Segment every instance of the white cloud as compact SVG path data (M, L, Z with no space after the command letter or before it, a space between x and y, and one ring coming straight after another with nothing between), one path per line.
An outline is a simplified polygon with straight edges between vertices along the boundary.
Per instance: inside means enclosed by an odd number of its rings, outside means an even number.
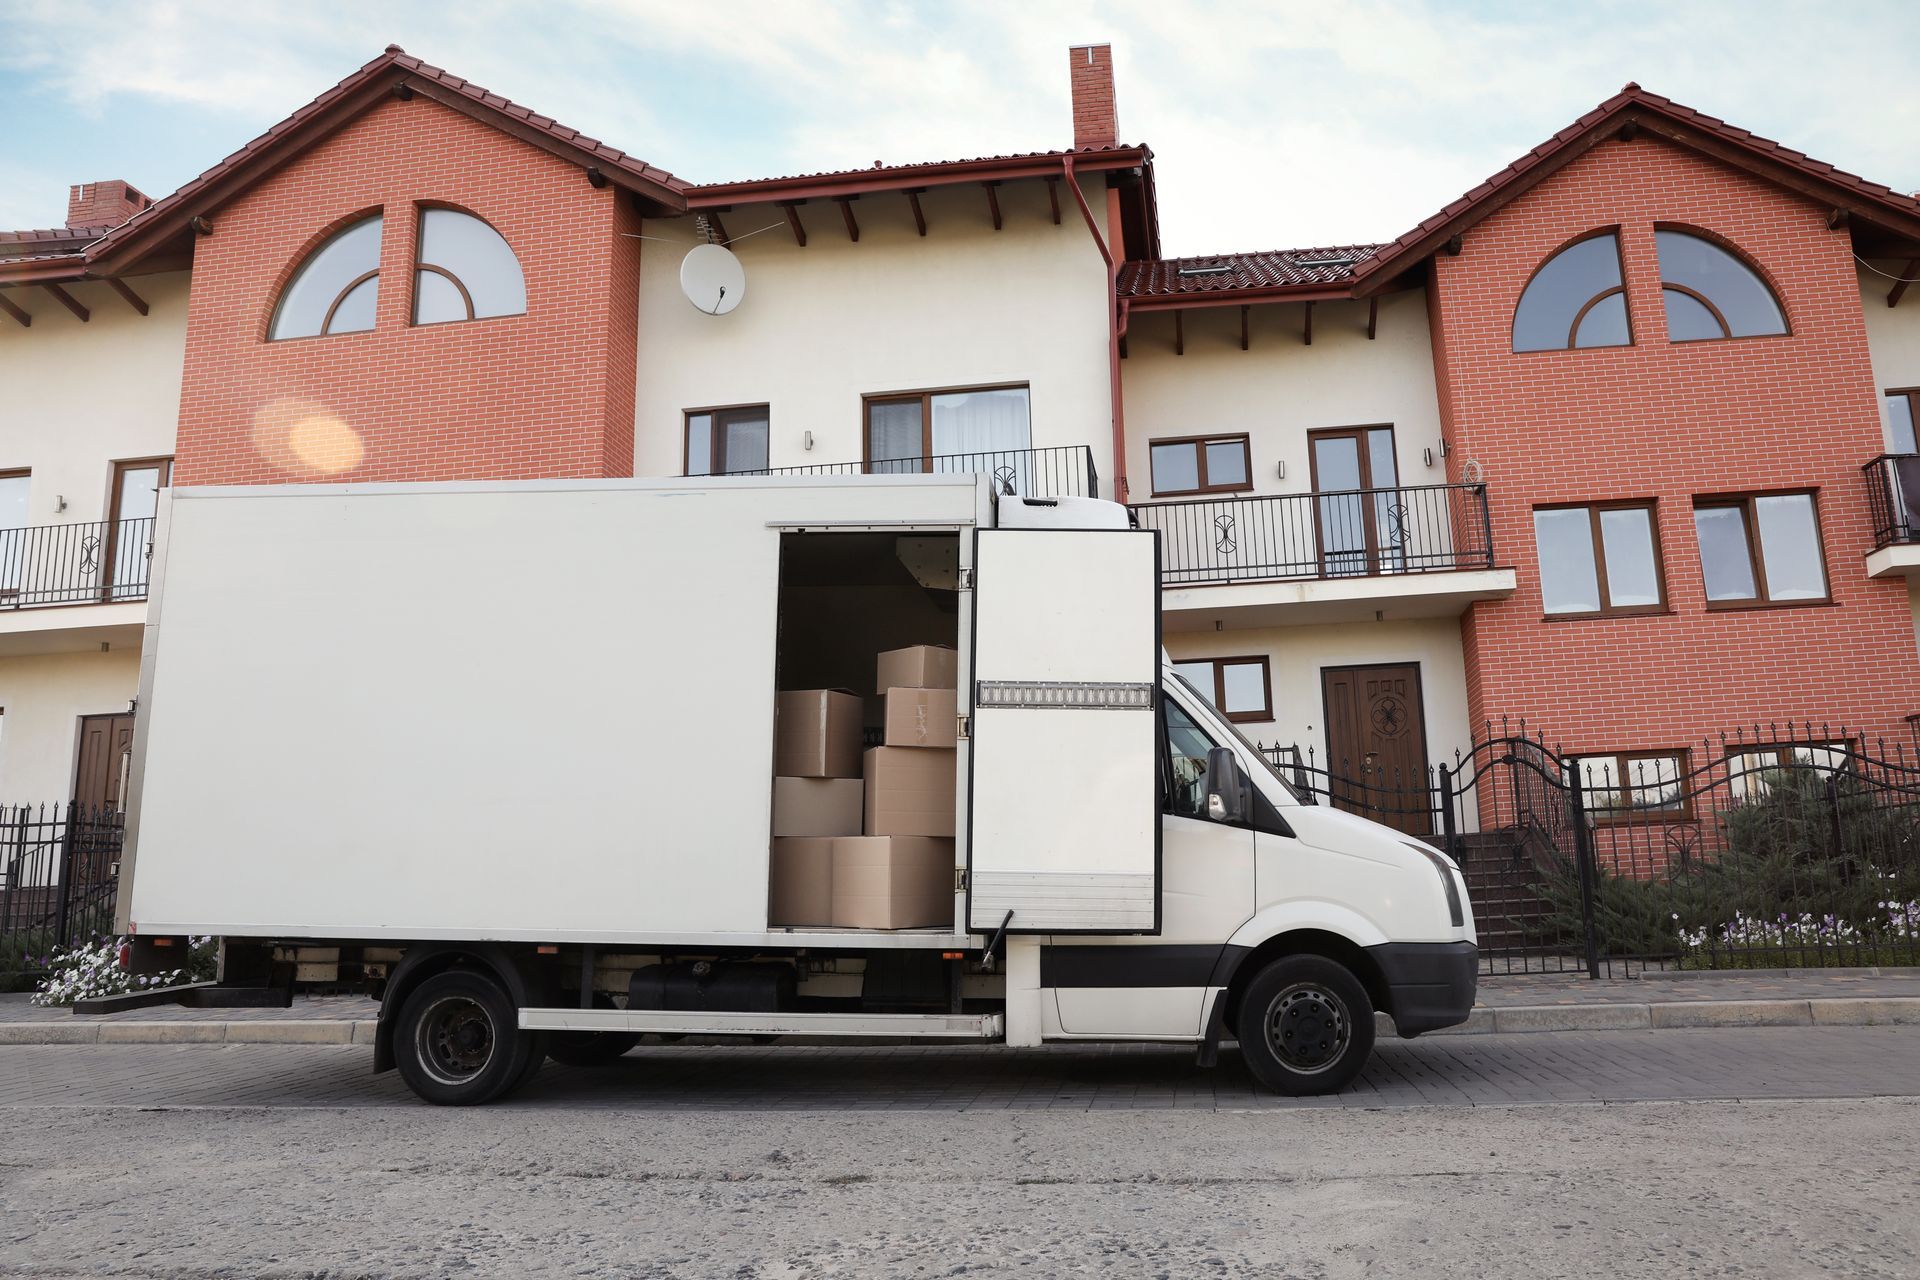
M1679 6L1615 1L1579 6L1468 6L1421 0L1273 5L1132 0L934 6L888 0L832 5L753 0L717 5L562 0L535 8L492 0L453 8L347 0L317 6L177 0L133 6L28 0L12 8L0 70L86 120L120 100L231 117L235 146L354 69L389 41L696 181L1053 147L1067 141L1066 46L1095 39L1115 44L1122 134L1155 146L1169 253L1387 238L1407 228L1615 91L1627 78L1898 188L1920 186L1911 140L1920 124L1920 93L1886 52L1914 46L1920 9L1884 0L1844 7L1706 0ZM220 158L199 154L177 180Z

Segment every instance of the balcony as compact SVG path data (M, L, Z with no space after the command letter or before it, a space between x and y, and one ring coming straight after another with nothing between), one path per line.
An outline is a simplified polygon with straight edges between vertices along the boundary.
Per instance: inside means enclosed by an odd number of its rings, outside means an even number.
M1164 608L1168 630L1204 629L1231 620L1236 627L1456 615L1472 602L1512 594L1515 572L1495 566L1485 485L1426 486L1143 504L1132 508L1141 526L1161 530Z
M154 521L147 518L0 529L0 655L87 649L102 643L137 643L144 620Z
M1920 576L1920 453L1883 454L1863 466L1873 537L1873 549L1867 556L1868 577Z
M775 468L729 474L788 476L797 475L876 474L980 474L992 477L996 492L1006 496L1041 497L1099 497L1099 483L1090 448L1084 445L1030 449L1004 450Z

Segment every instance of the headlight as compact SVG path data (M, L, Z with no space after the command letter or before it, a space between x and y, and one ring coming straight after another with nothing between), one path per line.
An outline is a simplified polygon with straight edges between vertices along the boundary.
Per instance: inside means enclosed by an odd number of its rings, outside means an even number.
M1444 885L1450 922L1453 927L1462 927L1464 923L1463 905L1453 867L1436 850L1421 842L1409 840L1407 844L1425 856L1439 875Z

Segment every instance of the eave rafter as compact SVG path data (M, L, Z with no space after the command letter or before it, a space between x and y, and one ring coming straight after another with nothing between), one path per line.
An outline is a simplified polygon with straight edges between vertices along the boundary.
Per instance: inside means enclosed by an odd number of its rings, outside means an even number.
M802 248L806 246L807 240L805 228L799 213L799 201L781 202L797 246Z
M30 327L32 320L31 315L8 298L4 293L0 293L0 311L3 311L23 327Z
M90 311L59 284L51 282L42 282L39 287L62 304L83 323L90 321Z

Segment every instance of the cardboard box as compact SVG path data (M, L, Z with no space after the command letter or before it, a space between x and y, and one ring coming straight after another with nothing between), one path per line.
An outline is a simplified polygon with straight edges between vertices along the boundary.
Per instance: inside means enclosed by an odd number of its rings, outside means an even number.
M954 919L955 841L948 839L860 836L832 840L832 922L837 927L893 929L951 925Z
M769 924L779 926L830 926L832 918L832 879L834 838L828 837L774 838L771 849L769 900Z
M884 744L888 746L923 748L953 748L956 744L957 693L951 689L890 688L885 691Z
M957 650L948 647L923 645L883 652L878 655L876 691L882 693L891 688L955 689L957 685Z
M863 710L861 697L842 690L783 691L777 695L775 776L854 778L861 777Z
M864 782L857 778L777 777L774 781L772 808L772 836L777 837L826 837L862 834Z
M868 749L864 758L865 795L864 808L864 831L867 836L907 836L952 837L955 833L956 752L952 749L930 749L885 746Z

